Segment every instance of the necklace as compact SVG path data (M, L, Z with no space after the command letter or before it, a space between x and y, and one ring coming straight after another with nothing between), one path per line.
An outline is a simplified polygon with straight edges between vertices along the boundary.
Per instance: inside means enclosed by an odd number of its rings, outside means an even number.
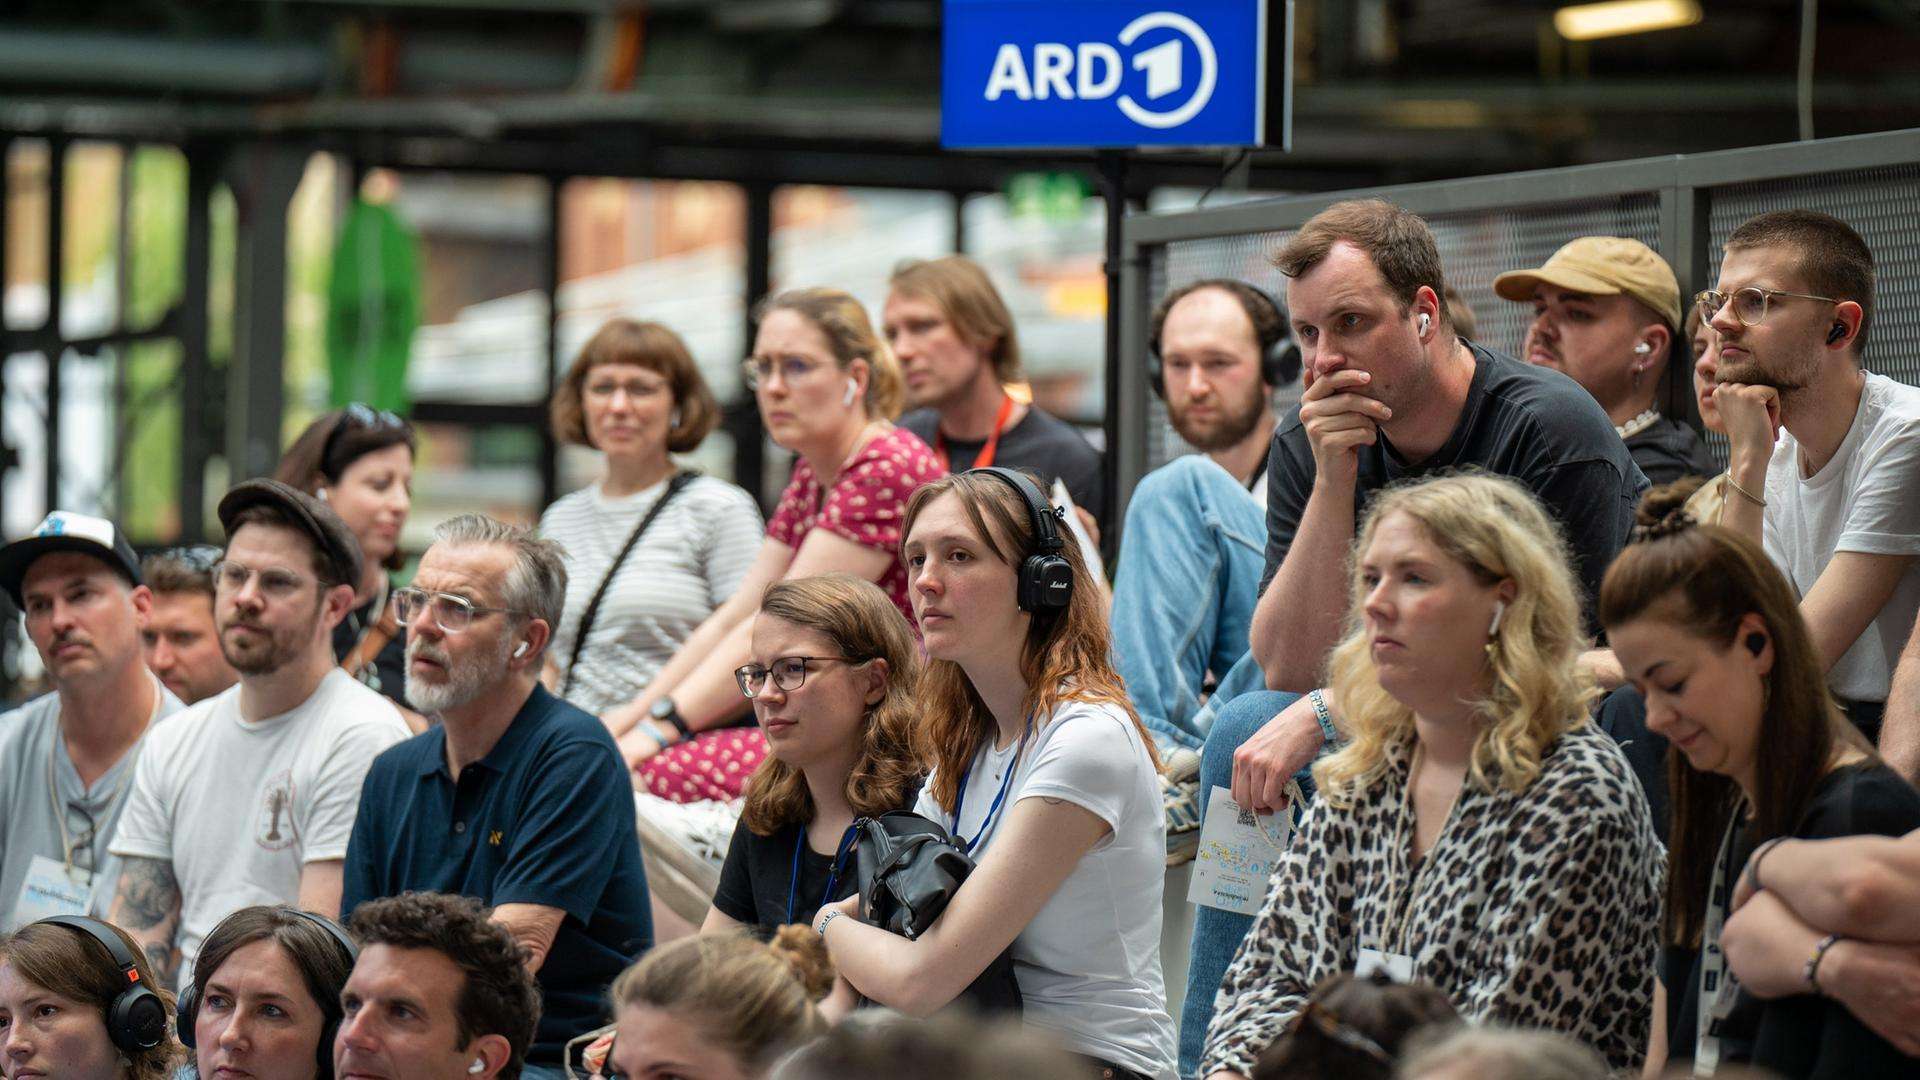
M1650 407L1634 417L1624 424L1614 426L1618 435L1622 440L1631 438L1646 430L1659 420L1661 415L1657 408Z

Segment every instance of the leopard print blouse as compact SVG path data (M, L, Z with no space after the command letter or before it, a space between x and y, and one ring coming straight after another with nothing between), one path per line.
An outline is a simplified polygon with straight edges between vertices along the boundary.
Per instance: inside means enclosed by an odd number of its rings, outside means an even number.
M1523 793L1484 792L1469 780L1432 848L1418 866L1410 860L1415 823L1408 792L1411 741L1388 752L1389 773L1344 810L1319 801L1273 875L1264 907L1219 988L1200 1077L1224 1068L1248 1076L1258 1055L1279 1036L1317 982L1354 969L1360 947L1412 957L1416 976L1438 985L1468 1021L1560 1031L1595 1048L1617 1069L1639 1064L1649 1035L1665 855L1629 766L1611 739L1585 723L1559 739L1544 760L1541 775Z

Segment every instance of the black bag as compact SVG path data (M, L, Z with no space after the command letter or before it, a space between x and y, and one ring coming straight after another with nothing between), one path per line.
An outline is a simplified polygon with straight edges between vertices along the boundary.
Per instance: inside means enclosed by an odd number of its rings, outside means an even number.
M975 865L955 844L943 825L915 813L898 811L859 819L856 851L863 921L906 938L917 939L934 925ZM983 1012L1019 1014L1022 1006L1009 945L953 1003Z

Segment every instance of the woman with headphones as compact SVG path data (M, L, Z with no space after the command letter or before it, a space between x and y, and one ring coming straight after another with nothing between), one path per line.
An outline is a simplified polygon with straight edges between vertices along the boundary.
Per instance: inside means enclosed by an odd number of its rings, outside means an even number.
M944 825L976 864L937 922L912 941L858 921L858 897L823 907L815 920L839 971L866 997L906 1013L925 1016L951 1002L1010 946L1026 1024L1046 1031L1087 1062L1089 1076L1173 1078L1174 1037L1159 960L1165 843L1155 754L1111 661L1108 630L1089 572L1036 483L1011 469L971 469L921 487L907 504L903 553L928 662L921 686L922 727L934 766L915 811Z
M194 1052L197 1076L210 1080L226 1069L232 1074L291 1080L332 1080L334 1035L342 1017L341 994L356 958L353 944L341 928L321 916L280 906L254 906L239 910L222 921L205 940L196 963L193 982L180 998L176 1025L180 1042Z
M26 926L0 940L0 1067L8 1078L28 1076L76 1080L166 1080L179 1062L180 1049L168 1033L173 995L158 989L151 969L130 936L108 923L83 916L55 916Z

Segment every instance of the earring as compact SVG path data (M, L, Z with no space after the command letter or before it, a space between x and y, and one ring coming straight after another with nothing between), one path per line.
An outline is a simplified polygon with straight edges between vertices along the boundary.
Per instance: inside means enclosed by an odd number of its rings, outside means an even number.
M681 425L682 419L682 413L677 407L670 412L669 424L671 428L677 428Z

